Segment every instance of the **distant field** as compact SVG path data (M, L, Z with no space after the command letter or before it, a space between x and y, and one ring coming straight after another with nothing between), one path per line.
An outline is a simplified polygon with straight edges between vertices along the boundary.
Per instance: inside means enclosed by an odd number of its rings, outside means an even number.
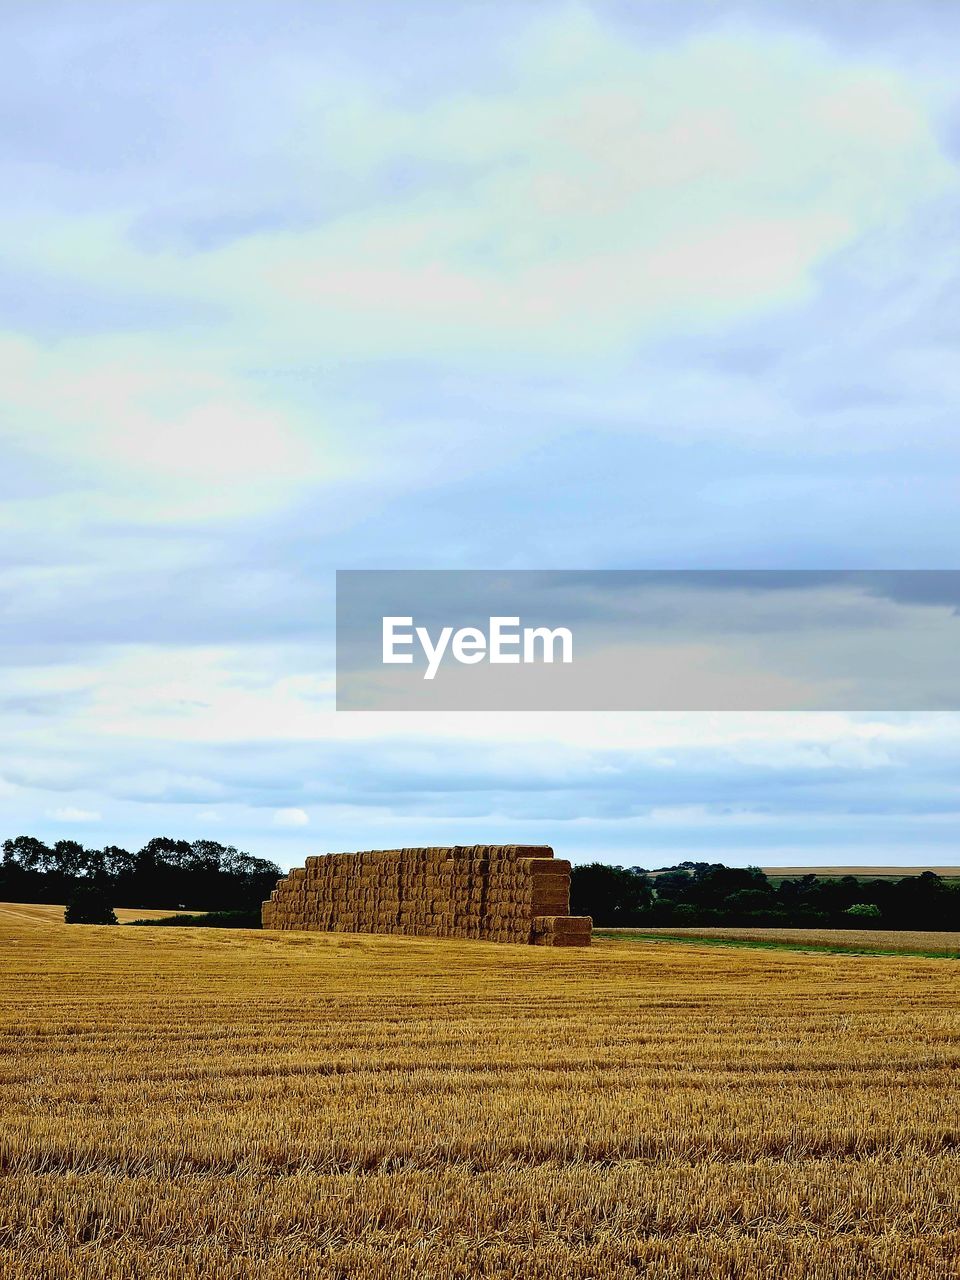
M960 866L955 865L949 866L940 865L916 866L862 865L853 865L765 867L761 868L770 879L794 878L812 874L822 878L837 878L845 876L852 876L863 879L875 879L879 878L900 879L911 876L917 876L930 871L946 879L960 879Z
M0 1272L6 1280L182 1280L623 1280L640 1274L654 1280L836 1280L933 1280L950 1276L960 1252L960 1162L955 1103L960 995L955 966L938 959L880 958L603 940L590 949L568 950L411 938L262 931L64 926L43 909L7 907L0 916Z
M14 923L18 921L53 924L63 924L64 905L0 903L0 924ZM175 908L165 909L115 908L115 913L120 924L140 919L155 919L164 918L177 914L187 914ZM206 914L202 912L194 912L190 914Z
M760 868L774 883L784 879L815 875L823 879L850 876L860 879L887 879L896 880L930 871L946 879L960 879L960 865L895 866L887 865L834 865L820 866L766 866ZM647 873L655 878L666 873L667 869L658 869Z
M688 942L699 940L774 946L816 948L826 950L888 952L893 954L960 957L960 932L827 929L705 927L676 927L665 926L639 929L611 929L598 931L603 935L617 937L649 938L653 940L677 939Z

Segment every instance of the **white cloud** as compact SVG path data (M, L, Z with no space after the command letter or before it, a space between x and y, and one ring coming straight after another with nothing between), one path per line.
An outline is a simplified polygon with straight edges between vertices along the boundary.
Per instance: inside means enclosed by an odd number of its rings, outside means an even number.
M883 65L839 59L814 39L763 35L743 27L651 49L627 41L581 11L532 24L494 88L434 98L416 108L400 108L369 87L356 89L342 118L326 100L300 103L308 122L316 112L318 154L350 187L364 163L363 200L343 216L301 227L250 234L213 250L189 254L139 249L116 218L18 227L21 255L66 275L179 298L214 310L214 332L255 361L267 349L273 361L445 352L613 354L652 331L708 326L807 296L824 257L957 184L954 171L938 147L922 89ZM396 165L421 175L401 196L377 182Z
M326 52L284 51L299 72L273 94L265 58L233 103L221 101L231 58L195 99L238 183L225 182L212 149L194 169L175 163L118 132L92 169L50 103L52 126L71 146L41 166L64 184L48 189L37 164L6 183L34 207L28 220L0 214L0 235L15 248L34 336L0 335L0 441L41 459L0 509L0 525L14 568L2 568L9 618L33 665L0 670L7 702L0 741L12 780L0 794L11 831L45 812L52 823L100 820L94 809L45 809L51 794L85 794L112 821L147 812L150 828L221 819L230 837L309 824L305 810L272 806L309 795L314 829L341 811L306 789L318 746L348 743L359 800L340 823L346 848L362 823L462 840L475 834L442 813L442 793L390 791L383 775L408 769L454 796L480 755L514 767L514 797L548 795L526 831L562 802L563 781L586 769L631 803L642 769L664 775L706 755L757 780L796 768L834 779L891 771L889 760L953 747L957 718L814 715L476 714L338 717L320 660L246 642L250 612L273 616L282 635L326 568L317 523L329 520L331 554L369 564L373 537L388 554L488 558L477 525L509 527L514 562L575 548L576 557L725 553L715 535L733 508L743 512L748 559L765 512L742 476L744 456L669 464L693 504L658 532L642 486L663 481L663 463L636 456L637 494L624 504L608 478L625 467L599 443L588 467L565 470L558 437L566 429L757 441L793 433L803 450L786 468L802 497L777 510L767 554L828 556L837 523L811 544L824 512L803 468L815 448L849 451L853 426L845 420L822 431L791 390L743 365L681 354L665 367L654 337L718 331L816 297L832 254L860 244L856 269L880 291L900 273L925 291L889 294L887 355L844 350L849 334L879 323L868 307L809 317L778 344L798 387L881 370L888 388L920 396L949 425L958 386L940 312L932 348L915 328L944 296L953 260L920 244L901 260L889 233L958 183L938 144L936 115L923 65L901 75L881 40L841 57L814 39L737 27L694 38L646 39L574 5L540 7L528 26L511 14L498 62L480 48L462 86L397 85L376 62ZM484 493L485 508L426 506L418 535L393 541L374 499L335 491L356 478L436 491L508 463L515 473ZM874 457L836 480L843 493L840 550L860 525L876 529L855 501L871 475L922 503L934 485L909 467L885 474ZM263 758L264 744L290 751L291 768L255 798L235 782L236 761ZM896 395L878 395L858 431L906 439L915 429ZM235 521L210 575L192 573L211 546L193 522L208 515ZM657 805L661 827L701 825L697 798ZM83 616L115 620L113 650L85 646ZM878 519L908 540L916 534L891 497ZM290 525L253 528L249 518L290 506ZM146 603L130 598L130 566L157 590ZM175 126L187 119L144 90L152 113ZM767 503L783 481L773 470L758 482ZM304 569L282 560L302 532ZM538 440L543 446L520 477L515 462ZM69 174L94 174L77 201ZM295 503L312 492L309 528ZM511 839L521 824L512 809L502 830ZM159 48L163 85L170 85L168 51ZM480 779L475 812L492 803ZM126 147L136 163L110 171ZM351 542L351 520L373 531ZM254 538L268 569L252 567ZM106 116L93 84L90 111ZM214 232L195 236L201 213Z
M98 823L103 820L100 812L75 807L67 806L50 810L48 816L59 822L68 823Z
M954 172L940 151L921 99L906 79L879 67L840 61L815 41L763 38L745 31L648 51L625 43L583 17L561 60L552 55L559 31L548 27L522 45L508 90L440 99L405 115L372 98L362 126L371 166L402 163L422 167L428 175L410 197L384 201L317 228L248 237L207 256L196 267L196 285L230 304L251 323L268 318L272 336L296 347L318 343L354 355L429 353L612 355L653 331L700 329L805 297L814 287L813 271L827 256L956 183ZM344 154L356 146L356 118L349 135L332 141Z
M824 262L841 248L896 226L916 208L958 185L955 171L940 151L925 88L877 62L839 58L816 40L736 28L650 46L628 39L583 8L568 7L527 22L480 87L400 102L361 70L331 98L302 67L282 96L297 127L286 135L279 120L272 145L290 151L303 183L339 176L347 211L320 210L196 250L141 234L150 203L0 220L22 266L70 287L176 306L180 321L42 342L13 332L0 337L0 437L65 464L97 488L97 516L172 522L281 508L309 491L361 477L424 484L476 469L496 432L499 449L521 452L542 434L551 406L541 402L511 442L493 420L428 423L385 402L376 380L339 381L352 364L410 359L572 373L611 369L652 337L706 331L812 297ZM626 419L664 418L673 427L725 435L796 428L795 414L750 379L653 368L632 381ZM617 379L605 376L585 392L594 408ZM275 192L278 210L304 196L293 187ZM64 502L54 519L83 519ZM389 179L395 171L413 175L399 190ZM565 386L562 401L569 415L576 391Z
M309 817L303 809L295 808L282 808L275 811L273 818L273 824L280 827L293 828L303 827L309 824Z
M13 334L0 335L1 435L28 449L96 468L107 482L111 509L170 517L246 513L287 500L302 485L342 480L349 470L345 452L337 448L323 422L264 390L210 347L201 354L172 340L121 337L75 339L50 346Z

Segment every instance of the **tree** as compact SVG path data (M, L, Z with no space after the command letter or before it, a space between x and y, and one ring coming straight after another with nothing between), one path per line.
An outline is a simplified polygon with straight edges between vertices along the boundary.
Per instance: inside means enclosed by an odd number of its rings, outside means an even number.
M63 839L56 842L53 848L53 869L65 879L77 877L86 873L88 869L88 854L81 842L69 839Z
M723 900L723 910L735 921L741 921L745 924L756 923L761 921L772 922L778 919L776 900L770 888L751 887L734 891Z
M643 869L614 866L594 863L573 867L571 879L571 912L575 915L590 915L596 924L613 927L634 925L641 921L652 900L652 891L649 878Z
M41 841L32 837L20 836L13 839L6 839L3 843L3 861L6 866L14 865L26 871L42 871L48 869L52 857L51 850Z
M102 850L102 859L104 871L107 876L114 878L131 875L136 865L136 856L120 846L109 845Z
M847 908L844 914L859 923L868 924L880 920L882 914L880 908L874 903L861 903L853 904Z
M73 893L64 912L65 924L117 924L118 920L107 895L102 888L94 884L80 885Z

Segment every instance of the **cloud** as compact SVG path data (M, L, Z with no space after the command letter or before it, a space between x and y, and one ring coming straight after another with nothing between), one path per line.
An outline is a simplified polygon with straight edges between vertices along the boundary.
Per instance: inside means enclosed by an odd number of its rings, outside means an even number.
M114 512L150 514L165 520L217 516L243 511L248 516L259 508L287 500L307 475L315 484L344 479L348 470L314 414L306 430L301 410L266 395L256 382L207 351L201 357L184 345L130 338L82 339L51 346L17 335L0 335L0 371L4 420L0 435L22 448L43 452L81 469L90 482L106 482Z
M470 60L451 78L428 56L401 90L378 60L378 47L345 20L319 44L300 15L298 47L244 10L262 40L256 60L241 41L206 75L204 19L181 12L171 33L185 77L172 76L153 17L135 6L121 25L60 34L32 28L24 46L61 71L64 95L45 94L38 138L57 193L11 174L10 189L37 199L8 207L0 232L18 247L19 276L0 345L5 396L0 445L53 490L22 495L1 518L9 546L56 542L104 567L134 561L122 598L145 560L179 585L195 575L172 564L169 532L224 530L224 545L198 549L213 571L260 518L266 544L244 547L282 581L290 555L310 562L304 597L321 569L389 553L420 565L454 552L430 537L428 522L462 519L461 483L506 506L510 524L477 522L456 544L460 562L499 563L526 546L529 562L606 563L662 540L653 558L702 557L724 533L727 559L756 555L754 526L774 508L784 547L836 557L840 540L876 545L894 523L935 555L948 537L950 481L928 467L922 500L863 459L882 445L896 474L924 463L905 435L948 449L957 385L942 347L958 174L945 146L939 82L884 50L835 47L827 19L763 18L665 23L651 39L649 10L633 25L602 10L559 4L509 29L463 12L434 34L478 28ZM606 509L632 503L650 514L646 529L605 531L591 516L596 500ZM99 179L88 186L74 146L97 150ZM102 74L78 96L72 76L94 56ZM161 536L134 550L130 530ZM5 92L34 93L14 75ZM821 520L806 522L811 490Z
M76 823L84 824L91 823L98 823L102 821L101 812L68 806L51 810L49 816L58 822L71 824Z
M260 852L311 850L320 823L332 846L523 838L654 865L686 849L737 860L776 848L906 859L949 847L959 734L952 718L516 716L336 717L330 706L334 567L923 566L952 563L956 539L957 155L951 56L958 19L941 4L862 22L834 5L542 5L519 17L495 6L414 6L384 39L382 6L342 6L321 25L312 6L281 0L276 9L241 1L228 43L207 6L129 4L119 16L16 5L0 99L14 142L0 168L6 194L0 233L17 254L0 279L0 443L2 806L4 830L63 832L50 806L79 793L115 839L132 846L164 830L202 836L216 812L220 837ZM311 827L277 827L274 815L307 803Z
M791 860L952 861L957 818L954 781L960 762L958 716L728 715L496 715L393 717L331 718L326 733L301 741L191 742L189 732L164 742L137 732L114 739L57 722L41 758L45 771L21 770L2 806L5 831L59 838L63 823L50 817L49 796L69 774L71 788L97 793L104 839L134 848L158 832L199 839L210 830L204 798L215 799L219 838L273 858L281 831L286 858L296 862L315 848L307 830L321 824L327 849L488 840L548 842L576 859L602 856L640 865L662 865L688 856L759 862ZM17 725L4 726L4 742L16 742Z
M259 228L198 253L138 244L135 222L106 217L16 226L22 258L61 275L213 309L215 338L284 362L472 353L514 363L519 352L576 359L623 355L641 337L714 328L750 314L803 301L815 290L815 271L827 258L871 232L896 225L911 209L957 187L955 173L939 146L920 94L907 76L878 62L842 60L815 39L734 26L652 48L624 38L584 10L566 9L527 25L504 64L489 67L495 86L437 94L415 104L397 104L361 74L343 102L303 88L303 101L288 104L301 130L315 124L315 162L330 169L361 198L341 214L319 209L301 225ZM410 177L398 193L389 179L400 168Z
M303 827L309 824L309 817L303 809L295 808L283 808L275 811L273 819L274 825L289 828Z

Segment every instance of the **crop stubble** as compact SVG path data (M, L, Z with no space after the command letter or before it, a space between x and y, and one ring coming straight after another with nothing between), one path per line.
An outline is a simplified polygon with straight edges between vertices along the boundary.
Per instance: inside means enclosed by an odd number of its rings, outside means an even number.
M3 965L0 1181L0 1273L13 1280L45 1276L92 1280L132 1276L299 1280L304 1277L506 1276L545 1280L627 1277L948 1277L959 1249L957 970L950 961L761 952L610 942L573 950L371 935L68 926L0 914Z

